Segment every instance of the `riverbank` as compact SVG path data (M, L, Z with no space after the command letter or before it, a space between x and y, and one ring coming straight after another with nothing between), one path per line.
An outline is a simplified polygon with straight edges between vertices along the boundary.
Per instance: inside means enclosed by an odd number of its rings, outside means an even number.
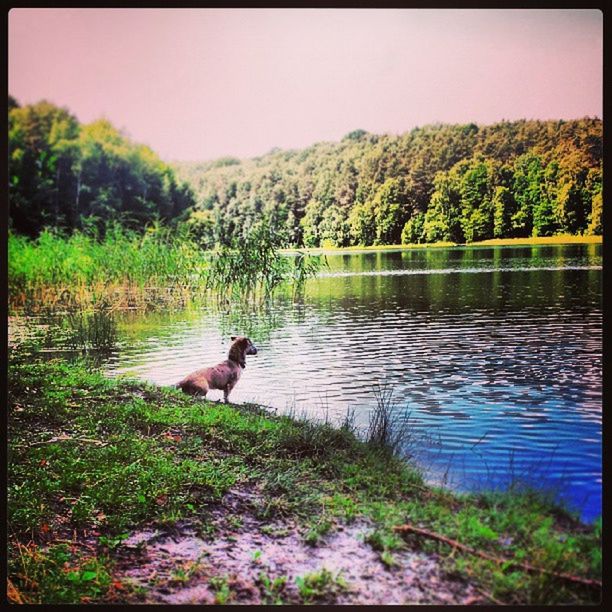
M9 600L15 603L137 603L498 603L515 604L592 603L600 601L601 559L600 522L587 527L536 493L458 495L426 485L416 467L393 456L385 447L357 439L349 421L340 429L273 414L255 405L227 405L192 399L173 390L127 380L107 379L86 361L45 360L18 350L10 355L9 386Z
M432 249L458 247L463 247L514 246L564 245L569 244L601 244L604 236L580 235L559 235L548 237L501 238L468 243L442 242L429 243L361 246L335 247L321 247L303 248L298 250L312 255L352 253L375 251L388 251L422 249ZM286 249L282 252L293 253L299 249Z

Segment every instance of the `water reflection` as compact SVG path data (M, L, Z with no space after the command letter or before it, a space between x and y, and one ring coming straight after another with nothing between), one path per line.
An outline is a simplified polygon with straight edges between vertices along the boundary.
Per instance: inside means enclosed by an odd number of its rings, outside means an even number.
M186 373L217 361L227 353L232 333L252 336L261 351L249 361L243 376L233 392L232 401L256 401L281 409L306 409L341 420L348 408L354 408L357 424L366 425L368 413L375 404L374 385L386 383L393 388L397 411L409 416L414 432L438 444L423 444L417 454L431 477L465 489L504 486L526 477L541 487L555 488L589 520L601 513L601 246L557 246L422 250L328 256L328 275L310 281L301 300L280 296L264 310L252 311L236 305L224 312L201 310L169 315L127 315L120 323L120 348L109 361L109 371L135 375L162 385L174 383Z

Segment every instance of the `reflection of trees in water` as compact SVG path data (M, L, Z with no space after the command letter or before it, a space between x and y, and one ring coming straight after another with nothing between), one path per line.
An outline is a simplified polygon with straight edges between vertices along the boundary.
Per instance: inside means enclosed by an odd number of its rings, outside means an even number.
M209 311L218 321L220 331L223 336L237 333L261 340L268 340L274 332L284 328L293 322L299 322L305 318L303 303L295 303L287 298L269 298L255 307L246 303L233 302L226 307L208 309Z

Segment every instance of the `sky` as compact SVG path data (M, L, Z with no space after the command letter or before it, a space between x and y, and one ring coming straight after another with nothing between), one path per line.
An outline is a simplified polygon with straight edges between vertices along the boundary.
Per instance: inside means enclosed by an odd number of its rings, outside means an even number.
M599 10L557 9L163 9L12 9L9 13L9 92L23 105L45 99L69 109L83 124L105 117L137 142L147 144L166 161L203 161L225 156L246 158L264 154L273 148L299 149L321 141L337 141L354 129L397 134L434 122L490 124L505 119L570 119L603 115L603 16Z

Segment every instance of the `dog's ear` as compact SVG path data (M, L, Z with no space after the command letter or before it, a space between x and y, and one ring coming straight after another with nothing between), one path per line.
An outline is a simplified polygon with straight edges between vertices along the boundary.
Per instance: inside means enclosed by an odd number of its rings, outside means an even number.
M232 341L236 340L237 336L231 336L231 341Z

